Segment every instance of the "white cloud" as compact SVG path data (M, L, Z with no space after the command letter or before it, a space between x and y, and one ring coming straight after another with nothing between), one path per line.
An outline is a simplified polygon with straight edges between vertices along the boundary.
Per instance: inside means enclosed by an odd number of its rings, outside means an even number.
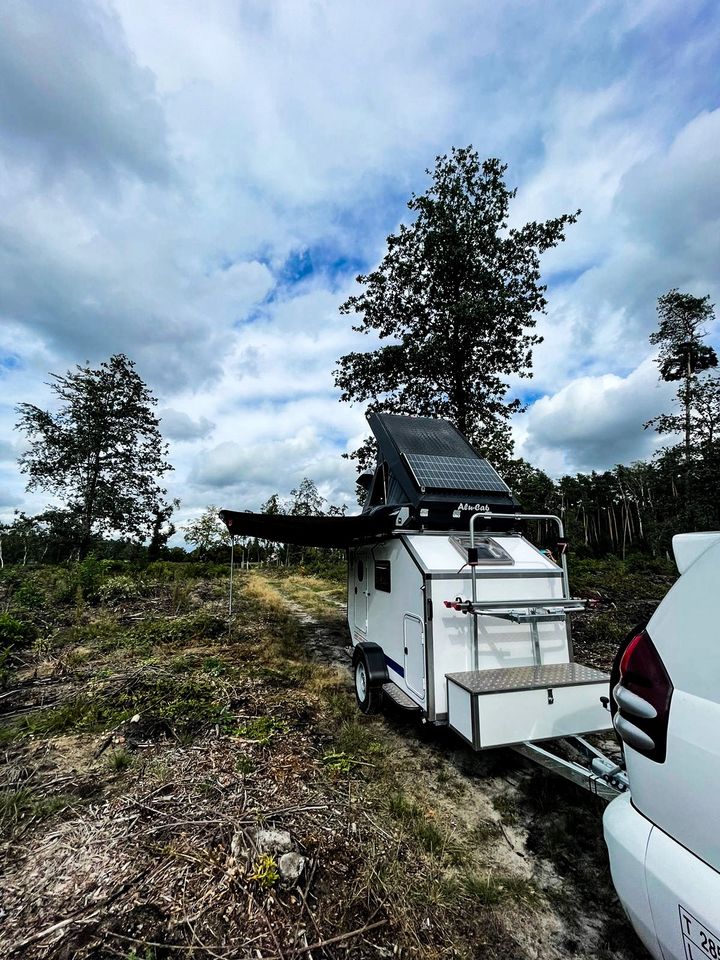
M626 377L609 374L576 378L553 395L540 397L516 426L517 452L530 462L553 475L605 469L619 463L627 463L648 457L659 447L658 437L651 429L645 430L643 424L661 412L668 412L674 392L673 386L658 380L658 367L650 356Z
M161 422L160 428L163 436L168 439L180 441L188 441L207 437L212 431L215 425L203 415L196 420L184 412L166 408L157 412Z
M33 154L43 162L43 174L51 179L68 167L80 167L94 176L105 178L122 170L147 180L166 180L170 172L163 111L156 97L152 73L139 68L122 35L116 15L93 4L30 4L16 0L7 0L0 15L0 84L4 90L0 103L0 129L5 135L5 151L22 156Z

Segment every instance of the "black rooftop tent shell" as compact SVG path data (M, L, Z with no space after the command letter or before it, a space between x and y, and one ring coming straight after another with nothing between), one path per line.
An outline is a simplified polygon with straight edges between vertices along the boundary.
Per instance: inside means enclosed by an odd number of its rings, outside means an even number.
M491 465L479 456L454 425L443 419L372 413L367 416L369 424L376 438L378 447L378 470L386 466L387 480L386 503L419 505L425 495L449 495L454 498L465 494L472 498L479 494L504 501L506 506L515 505L510 490ZM501 506L501 502L493 502L493 508ZM375 504L368 502L368 509Z

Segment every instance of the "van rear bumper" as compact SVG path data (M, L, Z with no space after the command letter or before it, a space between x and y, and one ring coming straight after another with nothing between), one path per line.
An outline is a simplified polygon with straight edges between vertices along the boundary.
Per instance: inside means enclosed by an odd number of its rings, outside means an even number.
M603 818L604 835L609 854L611 874L616 891L624 910L638 935L655 960L664 960L656 935L646 884L646 859L648 844L654 826L632 806L630 794L626 793L616 798L607 806Z

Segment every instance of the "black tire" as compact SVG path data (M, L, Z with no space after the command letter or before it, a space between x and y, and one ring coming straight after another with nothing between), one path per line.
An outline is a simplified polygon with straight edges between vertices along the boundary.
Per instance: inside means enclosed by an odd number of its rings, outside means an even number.
M365 714L375 714L380 711L382 703L382 687L372 675L367 655L360 644L355 649L353 657L353 681L357 705L361 712Z

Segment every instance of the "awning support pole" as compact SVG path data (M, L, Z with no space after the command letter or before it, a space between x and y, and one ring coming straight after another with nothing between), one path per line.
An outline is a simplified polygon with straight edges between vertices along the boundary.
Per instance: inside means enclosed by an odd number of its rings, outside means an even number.
M234 563L234 536L231 534L231 547L230 570L229 597L229 618L232 618L233 610L233 585Z

